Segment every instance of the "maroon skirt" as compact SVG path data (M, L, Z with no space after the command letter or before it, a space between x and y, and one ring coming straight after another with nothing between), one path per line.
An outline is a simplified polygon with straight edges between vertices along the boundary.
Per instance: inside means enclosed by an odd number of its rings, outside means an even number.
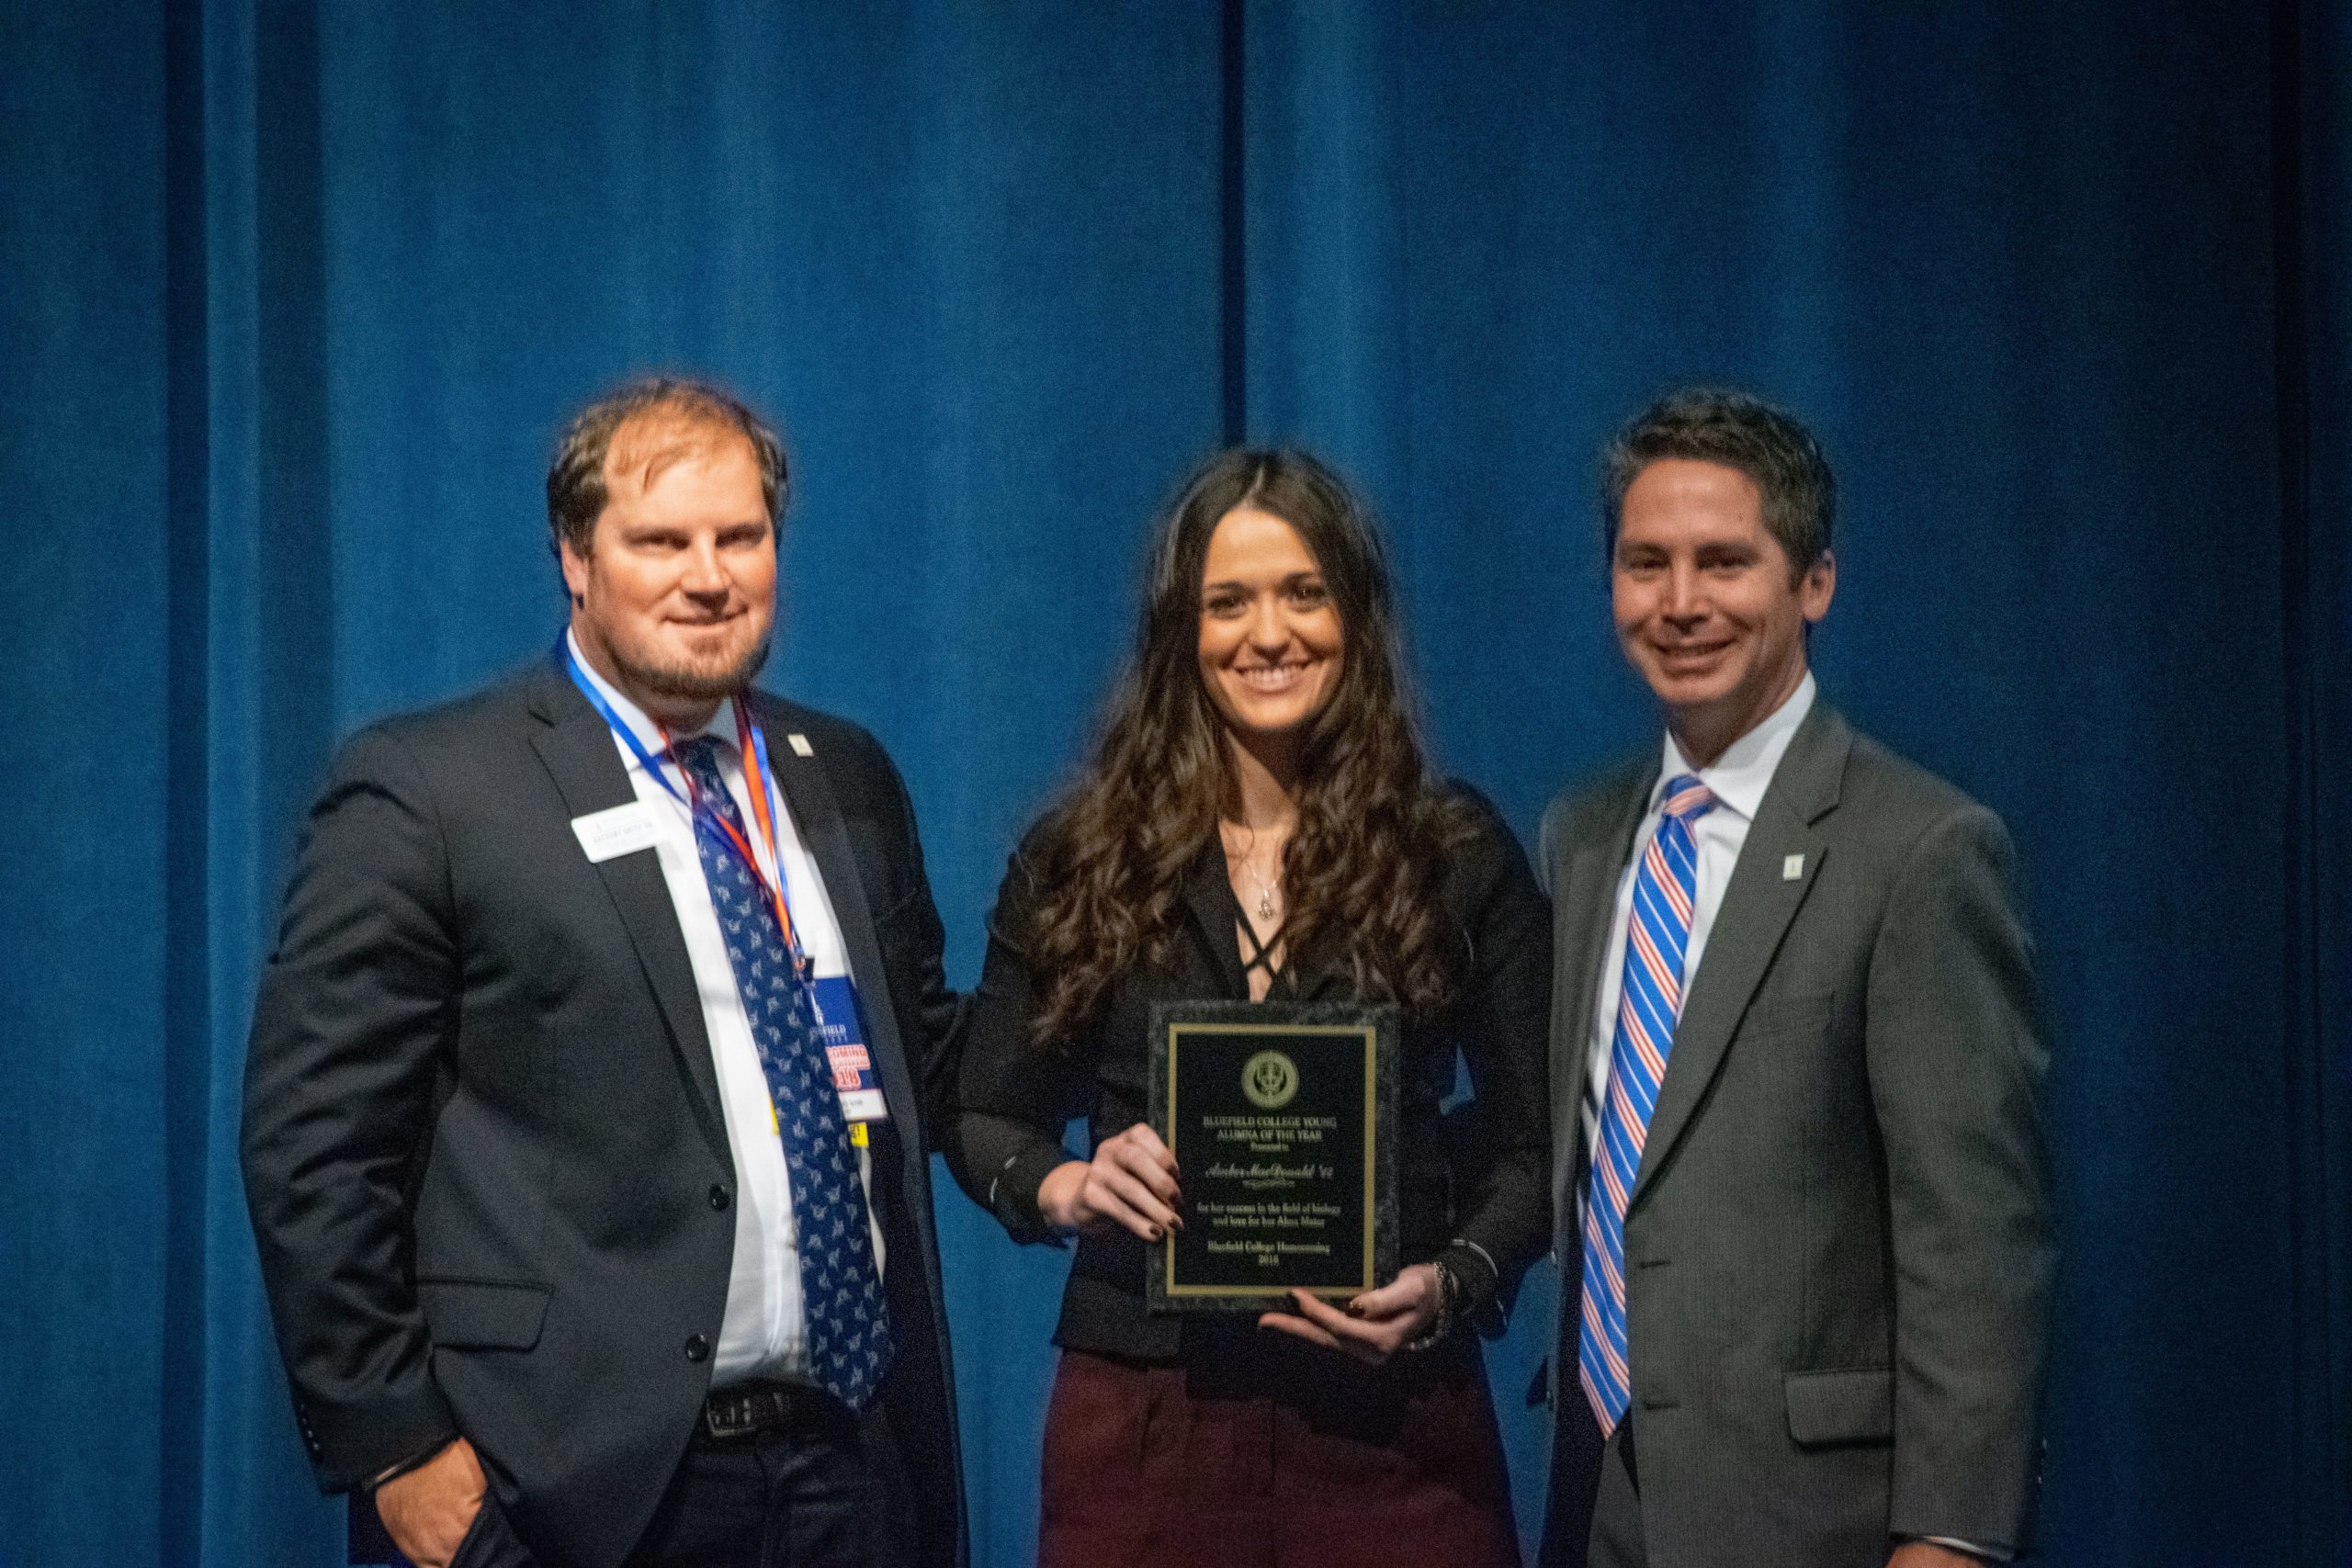
M1137 1363L1072 1349L1062 1352L1048 1412L1044 1451L1039 1568L1518 1568L1520 1558L1498 1430L1476 1345L1459 1335L1430 1352L1402 1354L1375 1369L1302 1343L1251 1344L1189 1366Z

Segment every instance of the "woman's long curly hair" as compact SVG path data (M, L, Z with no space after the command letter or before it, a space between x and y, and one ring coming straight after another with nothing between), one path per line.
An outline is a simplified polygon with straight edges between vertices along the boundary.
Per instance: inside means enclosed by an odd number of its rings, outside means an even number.
M1291 954L1334 942L1361 996L1396 1001L1419 1017L1440 1009L1453 985L1454 946L1441 897L1448 852L1467 831L1467 808L1432 785L1402 669L1392 592L1382 546L1367 513L1335 473L1300 451L1231 449L1193 474L1159 522L1151 547L1137 649L1112 694L1089 766L1053 814L1031 869L1041 890L1029 939L1040 999L1032 1036L1040 1046L1066 1043L1093 1012L1114 978L1138 964L1163 964L1171 954L1175 911L1190 870L1237 795L1228 737L1204 687L1198 651L1207 547L1219 521L1243 504L1286 521L1314 557L1339 615L1343 647L1334 694L1303 736L1296 825L1282 854L1288 910L1281 938Z

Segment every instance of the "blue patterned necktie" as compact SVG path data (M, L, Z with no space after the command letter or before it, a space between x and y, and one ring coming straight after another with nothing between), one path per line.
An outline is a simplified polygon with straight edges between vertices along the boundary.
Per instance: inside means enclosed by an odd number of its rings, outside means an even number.
M1607 1093L1593 1156L1584 1232L1579 1379L1605 1435L1613 1431L1630 1402L1630 1381L1623 1257L1623 1222L1683 1000L1682 983L1696 894L1696 857L1690 823L1717 803L1697 776L1685 773L1668 781L1660 821L1638 867L1626 937L1621 998L1611 1046Z
M808 1359L814 1382L854 1409L864 1410L892 1362L892 1343L873 1250L867 1205L828 1059L768 891L712 817L714 812L749 843L740 814L716 764L717 739L704 735L677 742L671 750L696 786L695 835L702 865L774 1105L790 1180Z

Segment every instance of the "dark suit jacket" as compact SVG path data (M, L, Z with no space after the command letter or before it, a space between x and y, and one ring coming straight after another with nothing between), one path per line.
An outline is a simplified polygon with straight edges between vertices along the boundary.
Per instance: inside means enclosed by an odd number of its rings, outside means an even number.
M1442 1015L1404 1028L1399 1121L1400 1245L1406 1262L1430 1259L1456 1236L1478 1243L1501 1271L1499 1279L1465 1248L1450 1257L1482 1309L1511 1288L1546 1242L1543 1062L1551 953L1549 913L1518 842L1486 804L1475 799L1477 836L1456 852L1445 885L1461 985ZM1045 1052L1030 1043L1033 978L1025 943L1038 894L1031 874L1035 833L1012 861L1001 886L960 1076L959 1112L945 1152L960 1183L1020 1240L1046 1239L1036 1193L1047 1172L1071 1156L1061 1143L1066 1122L1084 1115L1097 1142L1146 1120L1148 1014L1158 1001L1247 998L1236 927L1241 918L1217 843L1204 843L1191 870L1179 914L1183 925L1168 964L1119 978L1069 1050ZM1123 1231L1082 1237L1066 1290L1055 1342L1068 1348L1165 1361L1183 1348L1183 1321L1146 1312L1146 1244ZM1343 999L1351 994L1344 966L1329 949L1292 954L1277 998ZM1453 1085L1457 1048L1471 1071L1476 1101L1442 1121L1438 1107Z
M344 1490L458 1433L472 1440L514 1525L548 1563L605 1568L622 1559L649 1518L699 1416L730 1277L735 1172L691 965L661 867L649 850L590 864L569 821L637 798L605 722L561 674L545 664L481 695L367 729L345 747L311 817L257 1007L246 1075L243 1149L248 1200L299 1420L322 1486ZM946 1074L956 1002L942 978L942 938L906 794L886 754L856 726L763 694L751 702L794 819L820 868L861 992L872 1055L891 1117L873 1143L872 1199L888 1244L885 1284L898 1360L865 1424L880 1512L907 1563L961 1562L964 1533L949 1360L923 1136Z
M2041 1094L2046 1066L2027 937L2011 893L2010 844L1996 817L1938 780L1859 736L1818 702L1785 752L1730 880L1677 1029L1624 1224L1633 1426L1647 1555L1654 1568L1877 1568L1895 1536L1941 1536L2016 1551L2028 1545L2039 1480L2038 1417L2054 1251ZM1555 1212L1565 1288L1556 1403L1564 1446L1591 1441L1596 1428L1577 1381L1577 1194L1586 1180L1579 1110L1615 892L1658 771L1655 756L1555 803L1544 822L1542 856L1555 895L1559 960L1553 1032ZM1555 1495L1547 1560L1582 1564L1589 1495Z

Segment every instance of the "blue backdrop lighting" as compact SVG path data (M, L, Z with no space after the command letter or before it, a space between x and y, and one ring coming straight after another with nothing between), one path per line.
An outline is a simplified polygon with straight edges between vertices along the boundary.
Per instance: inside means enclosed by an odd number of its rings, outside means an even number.
M2091 0L2061 6L1442 4L398 6L0 0L0 627L9 784L0 805L0 1564L174 1568L341 1563L345 1514L310 1482L264 1313L232 1151L244 1033L294 830L339 737L541 655L561 618L539 491L548 448L571 409L630 373L673 367L725 380L781 422L797 469L774 685L876 729L910 777L960 985L970 984L1003 855L1072 763L1129 635L1146 520L1186 466L1227 438L1308 443L1367 488L1390 532L1440 755L1529 832L1550 793L1652 734L1606 628L1593 457L1608 429L1658 389L1691 378L1750 386L1815 423L1844 481L1838 602L1815 647L1826 692L1860 724L1995 806L2020 842L2049 997L2065 1250L2049 1421L2046 1562L2077 1566L2345 1562L2352 1483L2352 874L2335 781L2352 762L2352 7ZM939 1177L978 1564L1028 1562L1058 1254L1016 1249ZM1546 1270L1490 1360L1530 1533L1540 1519L1545 1417L1520 1399L1553 1331Z

